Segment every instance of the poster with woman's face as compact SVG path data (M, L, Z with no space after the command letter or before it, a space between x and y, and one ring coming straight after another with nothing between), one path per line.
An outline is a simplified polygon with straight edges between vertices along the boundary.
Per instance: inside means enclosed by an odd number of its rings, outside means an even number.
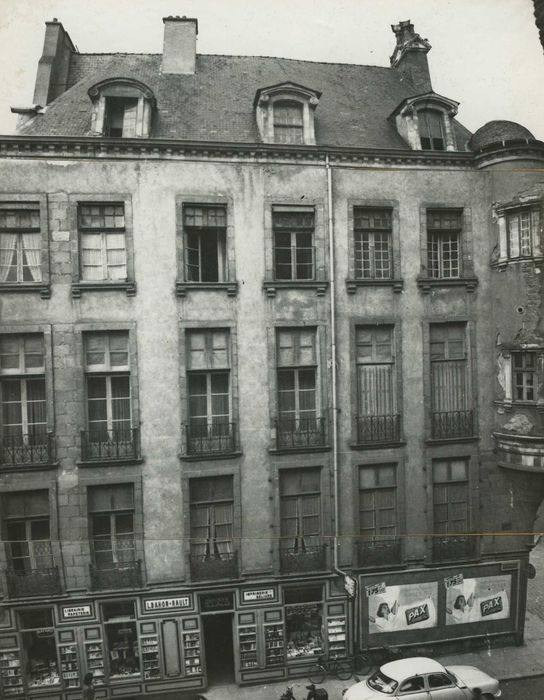
M446 625L482 622L505 619L510 616L511 575L498 576L465 579L459 584L449 587L446 592Z
M431 582L424 583L388 586L377 595L368 596L369 616L369 634L381 633L395 631L405 631L433 627L437 626L437 582Z

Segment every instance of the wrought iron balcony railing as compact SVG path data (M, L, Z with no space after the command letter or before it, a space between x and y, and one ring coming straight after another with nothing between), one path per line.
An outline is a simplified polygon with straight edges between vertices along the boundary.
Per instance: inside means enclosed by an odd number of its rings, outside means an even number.
M92 590L100 590L126 588L141 588L143 584L141 559L130 562L126 562L104 566L97 566L94 564L90 564L90 577Z
M378 537L370 539L362 539L357 541L357 562L359 567L375 567L400 564L402 560L401 540L396 537Z
M140 437L138 428L132 428L128 429L116 429L112 431L81 431L81 453L83 461L113 461L121 459L138 459L140 456Z
M214 556L198 555L190 555L191 576L192 580L208 580L238 578L239 573L238 562L238 554L236 550L232 552Z
M397 414L389 415L357 416L357 444L397 442L401 439L401 433L400 429L401 423L401 416Z
M46 432L39 432L39 433L20 435L3 435L0 444L0 464L20 466L47 464L54 462L55 456L55 449L53 434Z
M58 567L54 567L21 571L11 568L6 571L6 575L8 594L11 598L20 597L25 597L49 595L55 595L61 593L61 585Z
M444 535L433 537L433 561L437 563L449 561L471 559L475 558L477 552L478 540L477 536L450 536Z
M281 573L292 573L316 571L321 571L326 569L326 545L318 545L316 546L310 546L294 548L284 548L280 549L280 569Z
M440 412L433 412L432 417L432 438L437 439L442 439L464 437L471 437L474 433L474 419L472 410L466 410L462 411Z
M209 425L190 424L185 425L186 434L187 454L191 455L212 454L228 454L237 451L237 438L236 423L230 422L222 422Z
M321 417L314 418L281 418L276 420L276 443L277 449L291 449L327 446L326 426L325 419Z

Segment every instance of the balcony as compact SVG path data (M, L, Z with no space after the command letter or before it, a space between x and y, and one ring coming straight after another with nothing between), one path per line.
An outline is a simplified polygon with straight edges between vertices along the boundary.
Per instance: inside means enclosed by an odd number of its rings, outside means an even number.
M470 437L474 436L474 419L472 410L466 410L464 411L442 412L436 412L432 414L432 439L446 439Z
M0 465L5 466L36 466L54 463L55 457L55 449L53 433L44 433L17 435L4 435L1 440L0 447Z
M236 423L228 422L222 423L214 423L210 425L193 425L189 424L185 425L187 452L188 456L205 455L215 455L228 454L236 452L238 446L237 441L237 427Z
M282 574L299 573L304 572L321 571L326 569L326 549L325 545L318 545L316 546L310 546L295 548L286 548L280 550L280 570Z
M473 559L476 558L478 538L475 536L449 536L446 535L433 538L433 562L440 563L450 561Z
M401 542L399 538L393 537L378 538L357 540L357 563L359 568L365 568L400 565L402 562L402 557Z
M205 555L191 555L190 559L191 577L193 581L202 580L209 580L238 578L239 573L238 564L238 553L236 551L213 556Z
M277 449L304 449L316 447L326 447L327 443L325 424L324 418L319 418L281 418L275 421L276 431L276 445Z
M125 562L111 565L107 567L103 566L90 565L91 590L101 590L125 588L131 588L138 589L142 587L142 571L141 560L138 559L132 562Z
M81 431L81 455L83 461L101 461L132 460L140 458L140 437L138 428L133 428L129 429L116 429L110 432L106 431Z
M14 569L7 569L6 575L8 594L10 598L17 598L61 594L61 585L58 567L55 566L50 568L37 569L33 569L25 571L18 571Z
M372 443L395 443L400 441L401 437L401 416L396 413L391 415L357 416L357 444L362 445Z

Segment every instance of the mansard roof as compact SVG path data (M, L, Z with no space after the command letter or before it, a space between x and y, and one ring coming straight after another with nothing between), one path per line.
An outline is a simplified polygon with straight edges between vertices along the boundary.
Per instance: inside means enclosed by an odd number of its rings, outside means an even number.
M293 59L249 56L197 55L195 74L174 75L161 73L162 54L80 54L75 52L72 56L66 91L49 104L44 114L39 114L21 128L20 134L39 136L83 136L88 134L91 126L92 105L88 94L89 89L102 81L117 78L138 80L150 88L156 99L151 135L156 138L195 141L242 143L260 143L254 108L255 93L266 87L288 82L311 87L322 94L315 116L316 142L318 146L390 149L407 149L407 144L387 118L399 104L417 92L408 78L392 68L304 61ZM457 143L465 143L470 137L470 132L456 122Z

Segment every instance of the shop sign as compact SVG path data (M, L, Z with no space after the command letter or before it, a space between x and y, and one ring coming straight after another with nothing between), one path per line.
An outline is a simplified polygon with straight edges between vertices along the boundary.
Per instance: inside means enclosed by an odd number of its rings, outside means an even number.
M405 612L407 625L412 625L429 619L430 616L429 611L429 607L427 603L425 603L412 608L408 608Z
M200 596L200 600L201 612L213 612L223 610L229 610L233 609L233 598L232 593L221 593L219 594L209 594Z
M63 679L67 680L70 679L74 679L78 678L78 673L75 671L71 671L67 672L64 672L63 675Z
M348 575L344 575L344 587L347 593L350 598L355 598L357 585L356 579Z
M444 581L446 589L448 589L454 586L459 586L463 584L463 573L459 573L453 576L445 578Z
M275 600L276 596L275 589L271 588L269 589L256 589L243 591L243 602L257 602L264 601Z
M493 614L502 612L503 608L502 597L499 595L490 599L480 602L481 617L486 617Z
M385 593L386 591L386 585L384 581L380 583L371 585L365 587L366 596L369 597Z
M82 605L80 606L75 606L67 607L63 606L61 609L61 614L63 619L75 619L79 618L92 617L91 605Z
M48 628L44 629L39 629L35 631L36 637L42 638L46 637L50 637L54 635L54 629L51 629Z
M191 606L191 601L189 596L181 596L183 597L167 598L144 600L144 610L147 612L159 610L179 609L190 608Z

